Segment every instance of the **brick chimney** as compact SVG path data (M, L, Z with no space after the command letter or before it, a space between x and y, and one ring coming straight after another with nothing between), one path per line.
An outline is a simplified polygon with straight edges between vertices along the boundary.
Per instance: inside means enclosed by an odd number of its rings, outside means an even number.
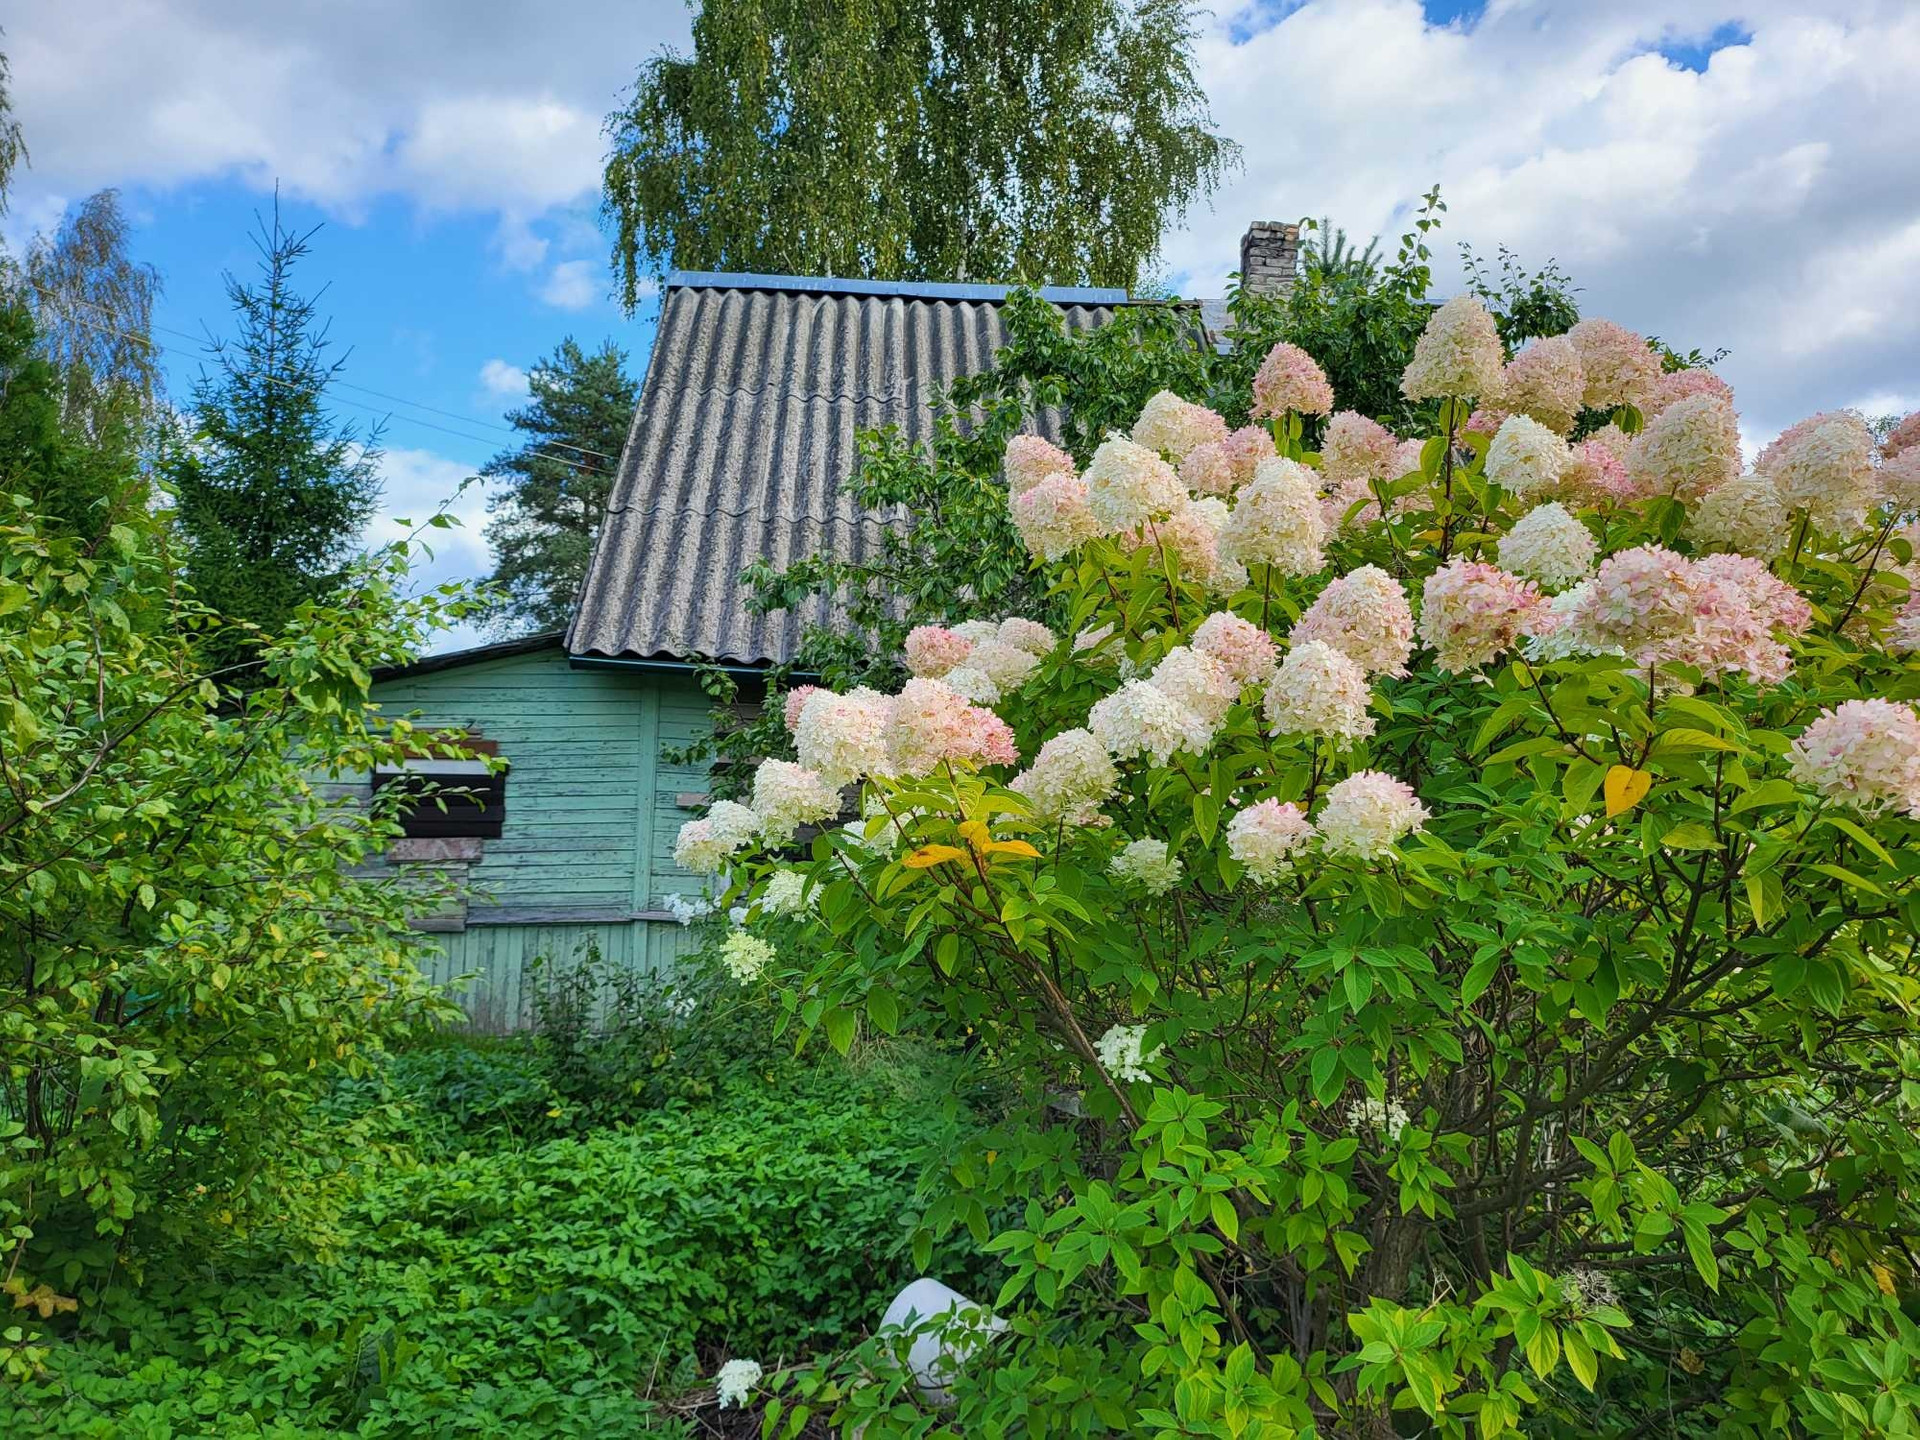
M1257 220L1250 225L1241 242L1240 253L1241 286L1245 292L1280 298L1289 292L1294 282L1298 251L1299 225Z

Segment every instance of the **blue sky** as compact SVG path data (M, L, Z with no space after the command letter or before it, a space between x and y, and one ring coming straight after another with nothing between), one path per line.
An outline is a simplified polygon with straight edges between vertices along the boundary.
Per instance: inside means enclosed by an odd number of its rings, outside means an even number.
M1167 233L1162 264L1186 294L1219 294L1247 221L1329 214L1353 233L1396 235L1411 202L1437 181L1451 206L1438 257L1443 284L1458 276L1453 241L1512 245L1531 264L1554 257L1580 282L1584 309L1689 345L1725 346L1746 440L1756 445L1810 411L1849 405L1880 411L1920 406L1920 339L1905 318L1920 310L1920 166L1908 96L1920 59L1920 5L1889 0L1408 0L1222 0L1201 27L1195 58L1219 127L1246 147L1243 170ZM226 323L221 272L250 270L252 221L279 183L289 224L324 223L302 278L327 290L335 340L353 351L346 379L462 418L340 390L341 413L361 423L388 409L387 515L420 515L511 437L496 430L525 368L569 332L590 345L610 335L644 365L651 314L624 317L608 299L607 246L596 217L603 119L649 54L686 43L689 12L675 0L409 0L87 0L21 0L5 20L15 103L34 157L0 231L13 245L97 187L119 186L138 225L138 250L166 276L159 325L191 334ZM470 492L459 509L469 528L444 546L433 576L484 573L484 496ZM192 343L162 332L175 395L186 395L198 364Z

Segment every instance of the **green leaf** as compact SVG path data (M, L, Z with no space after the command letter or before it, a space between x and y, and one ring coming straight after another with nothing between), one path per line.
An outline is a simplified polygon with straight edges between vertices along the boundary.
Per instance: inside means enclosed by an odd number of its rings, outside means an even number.
M1504 958L1500 950L1494 949L1473 963L1463 979L1461 989L1461 1001L1463 1006L1471 1006L1486 990Z
M1215 1225L1230 1242L1237 1241L1239 1229L1239 1217L1229 1197L1225 1193L1217 1192L1211 1196L1210 1203L1211 1216Z
M832 1047L844 1056L848 1053L856 1030L856 1017L853 1011L842 1007L834 1007L825 1014L822 1022Z
M874 989L866 996L866 1011L869 1018L883 1032L889 1035L896 1034L899 1027L899 1007L896 995L890 989Z
M1341 1055L1338 1048L1328 1044L1315 1051L1310 1064L1311 1079L1315 1095L1321 1104L1329 1104L1342 1088L1341 1071Z

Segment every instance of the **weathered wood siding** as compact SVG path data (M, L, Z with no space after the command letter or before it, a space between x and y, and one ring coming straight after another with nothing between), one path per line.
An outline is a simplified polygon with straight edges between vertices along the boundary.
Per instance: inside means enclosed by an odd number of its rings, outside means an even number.
M698 879L677 870L670 855L678 826L694 812L681 802L708 789L704 767L668 766L661 751L688 743L706 726L708 702L689 675L628 670L573 669L559 647L383 680L373 694L389 716L417 713L422 726L463 728L496 741L510 765L502 836L482 842L484 852L468 873L472 889L463 926L434 934L443 952L433 971L440 981L474 971L464 1002L477 1027L498 1031L523 1025L529 1013L527 969L537 955L570 956L591 938L610 960L657 973L687 949L689 933L669 920L656 919L663 894L698 892Z

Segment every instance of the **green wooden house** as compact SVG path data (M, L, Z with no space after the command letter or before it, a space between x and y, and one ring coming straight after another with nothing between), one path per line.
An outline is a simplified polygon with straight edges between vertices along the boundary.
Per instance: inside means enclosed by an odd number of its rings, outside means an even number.
M668 968L690 943L670 897L699 895L699 879L676 871L670 853L679 825L704 809L707 778L700 770L669 764L665 754L700 734L710 709L692 674L699 662L725 664L751 683L768 664L792 659L804 627L830 618L825 609L760 616L749 613L737 575L757 556L782 564L825 548L859 557L894 516L858 511L840 489L854 465L856 432L889 424L920 440L931 436L930 395L989 364L1001 341L1002 286L885 283L742 275L676 274L667 282L647 374L578 607L568 631L437 656L377 676L375 699L390 713L469 733L508 762L503 787L490 805L443 813L424 805L386 863L451 871L471 887L464 902L417 920L441 947L435 978L474 975L463 1000L476 1027L506 1031L528 1020L528 962L543 954L563 960L592 939L607 957L650 972ZM1102 324L1127 297L1121 290L1045 290L1076 329Z

